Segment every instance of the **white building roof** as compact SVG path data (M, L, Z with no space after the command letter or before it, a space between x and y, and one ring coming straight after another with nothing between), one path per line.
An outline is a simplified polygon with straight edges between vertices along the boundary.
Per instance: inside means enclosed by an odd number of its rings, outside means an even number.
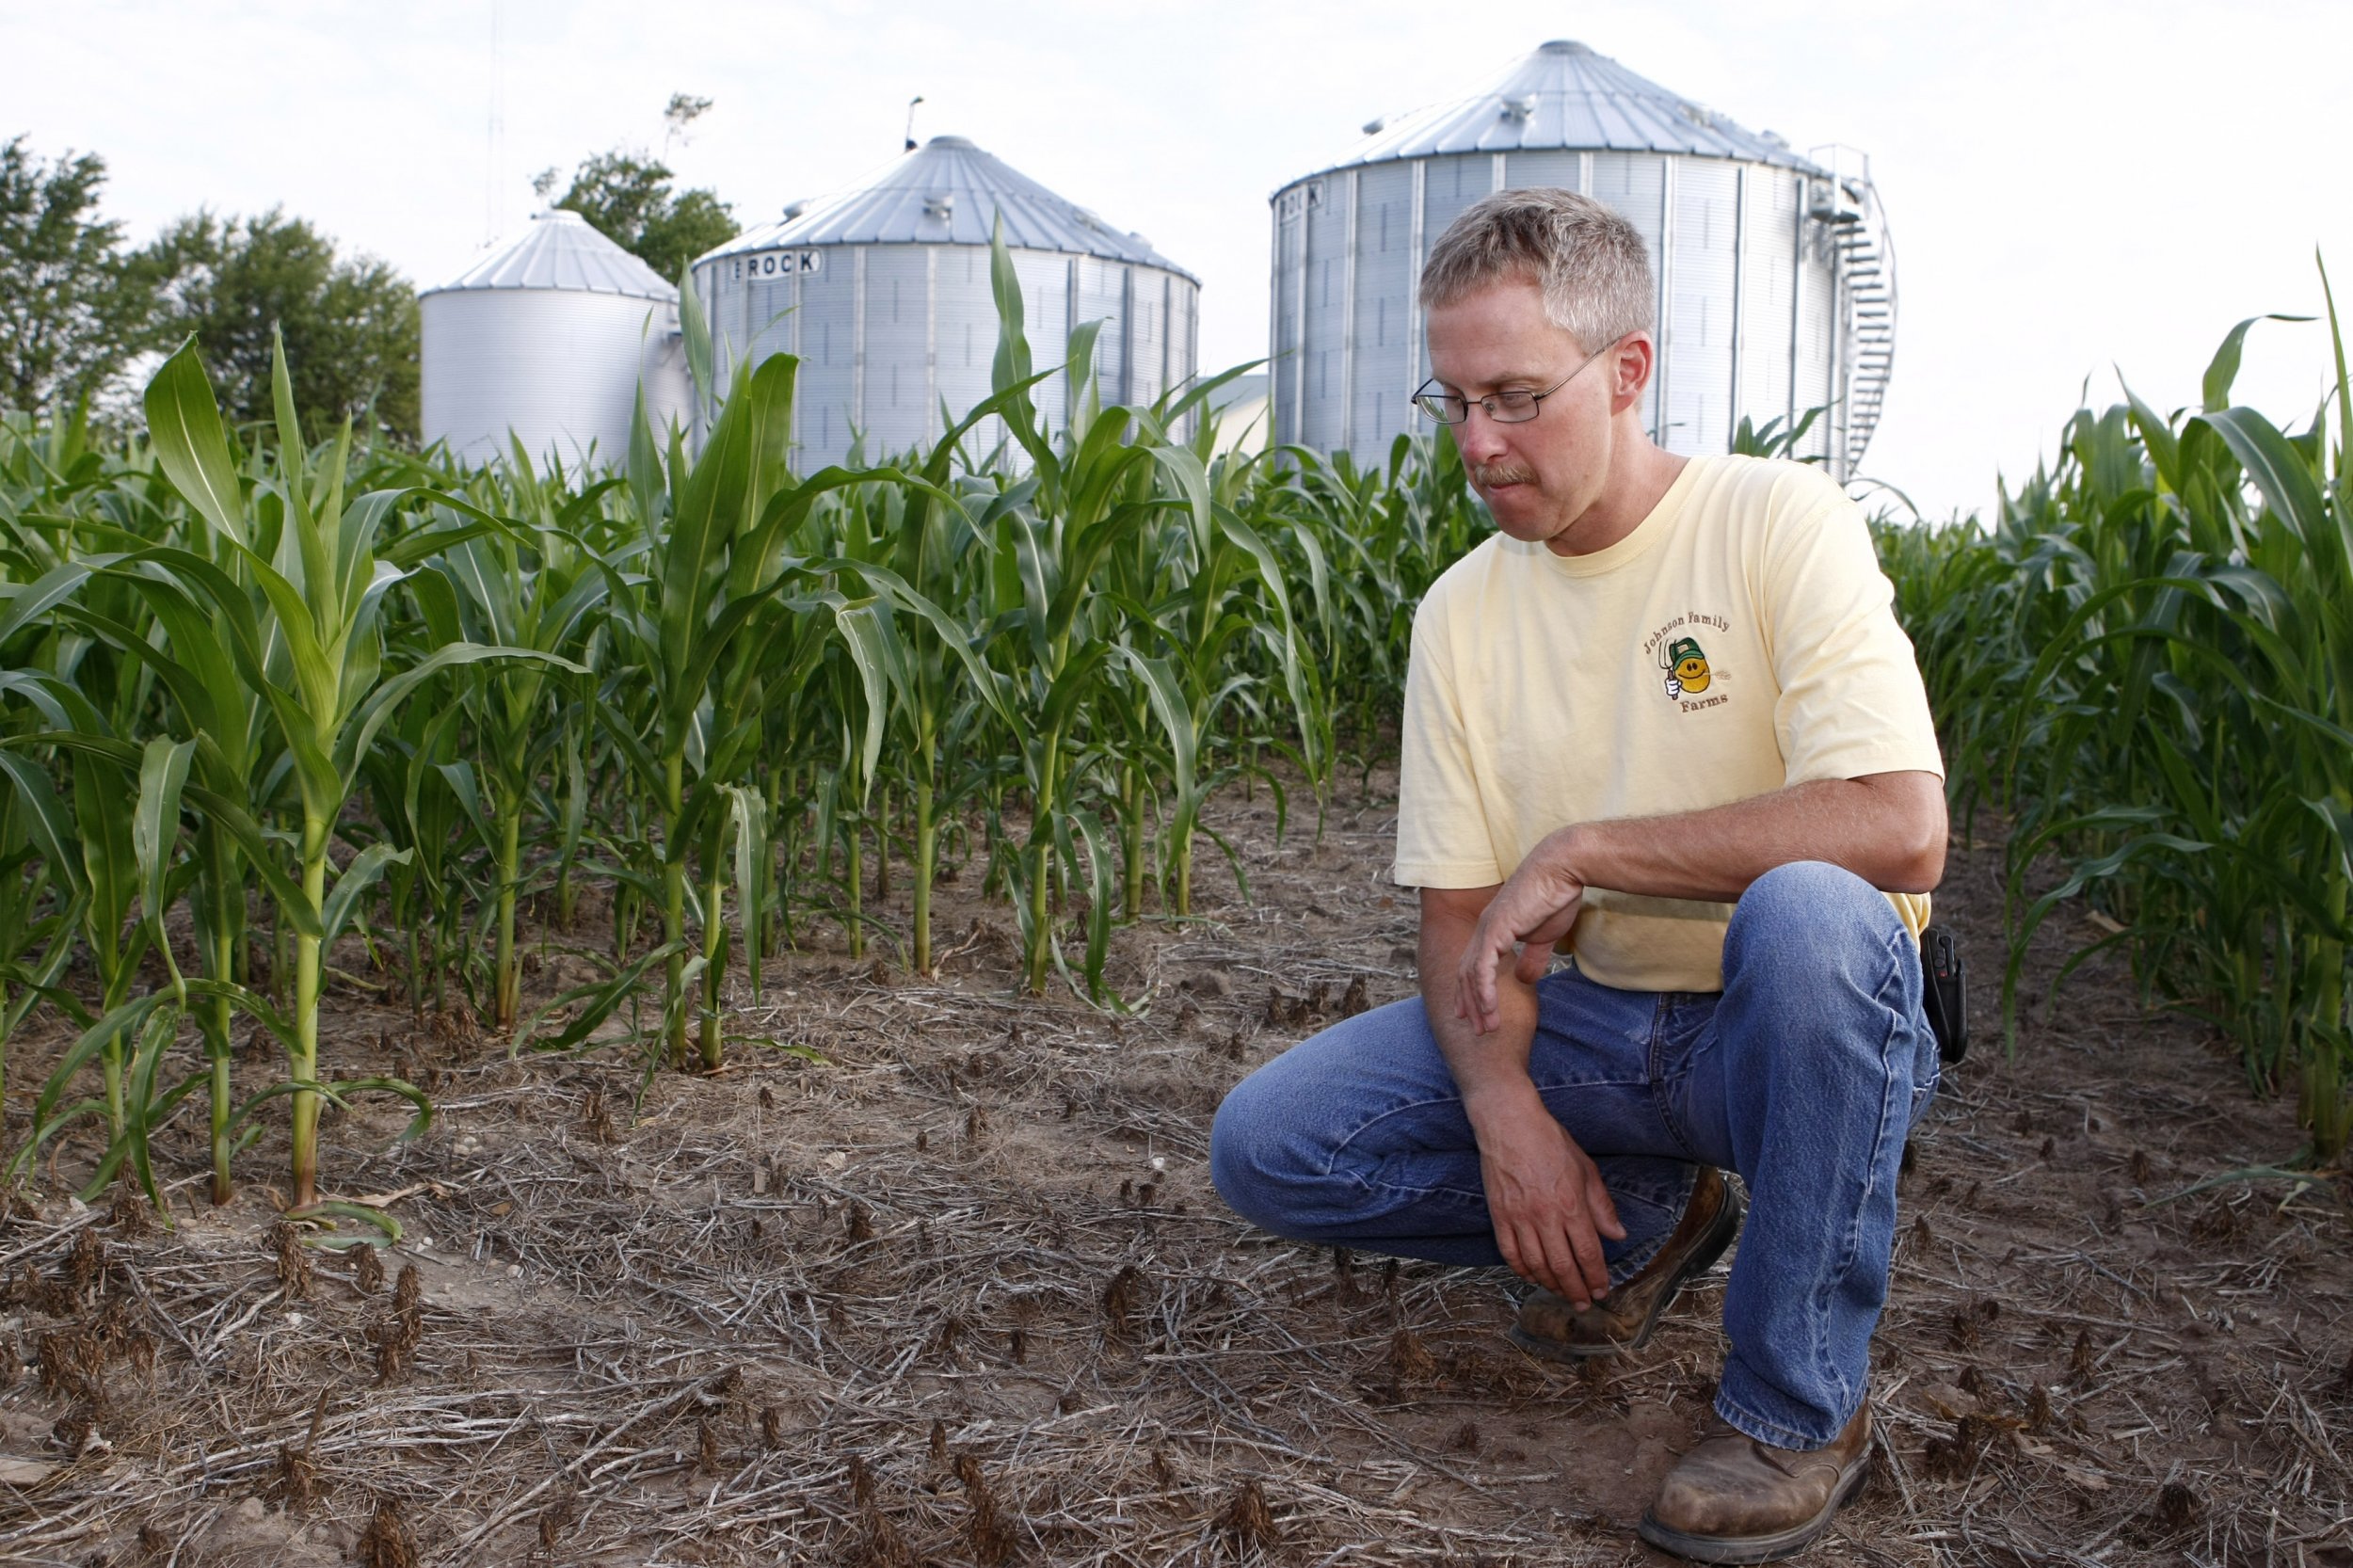
M619 295L675 304L678 291L647 264L591 226L580 214L567 209L551 209L534 215L524 232L480 260L450 283L420 292L423 296L453 290L501 289L550 289Z
M697 259L697 264L739 253L799 247L883 244L988 245L999 215L1010 248L1086 255L1158 267L1192 278L1138 234L1119 231L1094 213L1057 195L961 136L940 136L897 159L852 189L789 209L785 219L752 229Z

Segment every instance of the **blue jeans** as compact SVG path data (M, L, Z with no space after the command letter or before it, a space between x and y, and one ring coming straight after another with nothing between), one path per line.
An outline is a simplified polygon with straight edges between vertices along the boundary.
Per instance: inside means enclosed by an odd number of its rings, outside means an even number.
M1885 1299L1902 1146L1938 1080L1939 1052L1924 1015L1918 948L1883 895L1844 870L1813 862L1782 866L1755 882L1738 904L1726 938L1721 995L1612 990L1566 968L1542 981L1529 1073L1547 1109L1597 1164L1628 1235L1605 1248L1614 1284L1639 1271L1673 1231L1702 1163L1739 1173L1751 1208L1724 1297L1727 1354L1715 1408L1734 1428L1778 1448L1817 1448L1838 1435L1865 1395L1868 1342ZM1240 1215L1284 1237L1453 1264L1499 1266L1476 1141L1418 998L1363 1013L1299 1044L1238 1084L1217 1111L1210 1170L1219 1192Z

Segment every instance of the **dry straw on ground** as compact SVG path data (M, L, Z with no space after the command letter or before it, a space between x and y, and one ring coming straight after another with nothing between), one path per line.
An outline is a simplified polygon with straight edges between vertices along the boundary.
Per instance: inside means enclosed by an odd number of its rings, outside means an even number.
M379 1035L436 1079L440 1122L413 1146L361 1111L338 1133L328 1183L345 1196L392 1194L408 1239L391 1259L283 1249L264 1192L219 1214L204 1208L197 1136L177 1126L161 1140L177 1227L155 1231L131 1210L78 1211L57 1193L90 1150L73 1144L0 1231L0 1558L11 1562L336 1563L1620 1563L1658 1477L1698 1429L1720 1358L1721 1273L1701 1284L1641 1354L1573 1371L1528 1360L1500 1337L1512 1299L1501 1275L1343 1257L1255 1235L1218 1205L1202 1167L1209 1115L1226 1085L1287 1043L1353 1007L1408 994L1412 910L1380 877L1389 822L1381 808L1343 809L1323 844L1273 842L1265 804L1233 800L1217 821L1246 856L1258 904L1204 875L1205 924L1123 936L1113 979L1151 1011L1125 1020L1012 996L999 911L953 910L965 951L936 982L884 975L819 950L773 967L760 1003L738 995L741 1032L812 1048L823 1064L742 1046L728 1074L650 1081L616 1056L507 1064L498 1042L350 1003L343 1049L361 1063ZM1876 1479L1814 1561L2353 1564L2353 1256L2339 1192L2247 1182L2175 1197L2201 1176L2293 1148L2287 1108L2251 1102L2187 1024L2147 1024L2119 976L2093 974L2031 1024L2015 1067L1985 1047L1939 1096L1903 1178L1904 1232L1875 1368ZM1945 908L1992 963L1994 855L1957 852Z

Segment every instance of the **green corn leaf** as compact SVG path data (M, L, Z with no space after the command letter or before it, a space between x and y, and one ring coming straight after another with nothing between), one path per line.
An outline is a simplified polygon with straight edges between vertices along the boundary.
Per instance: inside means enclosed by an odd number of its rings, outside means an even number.
M163 364L145 389L144 401L151 438L158 462L172 485L217 533L240 544L247 543L241 489L215 397L191 336Z
M434 765L460 808L481 843L486 845L495 843L499 837L484 807L472 762L461 760L454 762L441 762Z
M176 1000L170 991L158 991L125 1002L102 1015L65 1050L36 1099L32 1120L35 1133L10 1168L14 1171L25 1170L40 1143L63 1123L56 1112L82 1071L108 1044L142 1029L150 1016L161 1009L176 1006ZM77 1106L66 1114L68 1120L82 1113Z
M41 1147L51 1139L77 1121L87 1118L104 1118L108 1112L108 1106L103 1098L88 1098L72 1104L44 1119L37 1120L32 1126L24 1142L8 1166L9 1176L19 1178L33 1169Z
M1070 813L1085 853L1090 897L1086 944L1082 967L1087 997L1099 1002L1105 995L1104 973L1111 940L1112 913L1118 904L1117 857L1107 841L1101 824L1090 810Z
M180 829L181 798L197 744L158 737L148 742L144 747L133 824L133 842L140 878L142 915L149 927L151 943L163 955L177 988L184 984L163 927L168 904L167 888Z
M674 956L691 952L692 939L682 938L676 942L664 943L639 955L610 979L564 992L540 1009L516 1033L512 1055L526 1048L542 1051L566 1051L582 1045L625 1001L637 993L646 976ZM578 1003L581 1009L562 1031L542 1041L537 1030L550 1015ZM658 884L644 883L645 891L659 894Z
M337 744L335 769L347 789L357 776L358 762L373 744L376 732L399 703L418 687L445 669L493 660L536 663L583 676L592 673L585 666L564 656L533 649L458 643L437 648L419 664L382 682L352 715L356 722L346 728Z
M2227 333L2212 359L2202 379L2203 408L2208 413L2218 412L2229 406L2231 391L2240 368L2245 336L2254 325L2266 320L2292 323L2308 322L2312 317L2273 313L2249 318L2238 323Z
M37 622L74 597L99 564L90 560L71 561L52 568L30 585L0 584L0 596L5 598L7 608L0 612L0 645L4 645L24 628Z
M410 864L414 851L379 842L365 847L338 876L325 900L320 924L322 945L330 945L343 933L361 901L382 876L389 866Z
M646 408L643 384L636 389L626 462L628 483L635 503L636 514L649 529L661 519L661 502L666 488L660 445L656 441ZM708 383L696 382L696 391L699 397L709 397Z
M362 1092L387 1093L406 1100L412 1106L414 1114L394 1142L410 1142L429 1129L433 1116L433 1109L429 1098L422 1090L403 1080L387 1076L378 1076L333 1081L324 1087L323 1092L339 1104L345 1103L350 1095Z
M763 421L753 406L774 389L758 372L736 383L699 456L686 472L665 537L661 541L658 607L660 640L657 655L666 669L683 669L695 654L695 632L708 603L710 575L737 529L752 482L754 443Z
M178 1007L159 1009L146 1020L129 1065L125 1100L136 1111L127 1117L118 1144L167 1229L174 1224L152 1169L149 1137L152 1128L162 1126L181 1100L209 1076L201 1072L188 1074L171 1090L158 1096L156 1082L165 1050L176 1038L181 1018ZM94 1175L84 1196L96 1197L111 1178L117 1152L112 1149Z
M698 397L715 400L719 394L715 382L715 358L713 342L690 264L683 268L678 280L680 326L691 379Z
M1196 769L1198 736L1191 707L1184 698L1181 684L1174 667L1165 659L1144 656L1122 645L1117 650L1121 658L1142 678L1154 715L1159 718L1170 744L1174 779L1180 796L1191 794Z
M289 1077L275 1083L250 1096L236 1109L229 1123L232 1130L244 1127L257 1112L273 1100L303 1093L319 1096L340 1110L349 1111L349 1104L340 1097L329 1084L314 1080Z
M44 768L12 748L0 745L0 777L6 777L24 811L23 819L34 845L48 867L50 874L83 899L88 895L88 881L81 863L77 836L70 815L56 796Z
M888 616L875 598L836 605L834 619L856 668L864 699L858 798L862 807L870 792L887 725L893 688L904 683L889 632Z
M1082 439L1090 433L1093 421L1083 415L1096 400L1095 363L1096 344L1107 321L1096 319L1079 323L1068 334L1064 365L1067 405L1071 412L1070 425L1073 435Z
M304 1236L303 1245L328 1251L344 1251L362 1246L388 1246L399 1242L405 1232L397 1220L388 1212L366 1204L329 1199L288 1210L284 1217L292 1221L327 1220L338 1222L347 1220L368 1227L374 1234L351 1235ZM397 1080L384 1080L379 1084L360 1082L343 1084L339 1088L389 1087ZM413 1131L405 1131L398 1142L413 1137Z

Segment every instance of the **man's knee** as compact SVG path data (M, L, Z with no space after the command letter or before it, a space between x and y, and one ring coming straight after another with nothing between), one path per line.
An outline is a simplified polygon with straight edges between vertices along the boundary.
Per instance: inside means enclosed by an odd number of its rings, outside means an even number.
M1887 897L1857 875L1824 862L1797 862L1777 868L1752 885L1736 910L1724 949L1725 1001L1746 1024L1739 1032L1743 1044L1765 1045L1785 1067L1803 1057L1812 1071L1880 1080L1893 1064L1906 1066L1933 1048L1917 1016L1920 984L1916 947Z
M1755 880L1738 901L1727 931L1724 958L1727 986L1737 970L1761 963L1785 973L1836 971L1883 952L1902 925L1886 895L1851 872L1825 862L1802 861L1780 865Z
M1279 1060L1241 1081L1228 1093L1214 1115L1210 1135L1209 1174L1219 1194L1236 1213L1263 1228L1283 1231L1298 1192L1317 1178L1300 1119L1294 1112L1286 1074L1276 1070Z
M1209 1173L1214 1186L1226 1204L1246 1218L1255 1218L1247 1208L1266 1172L1266 1131L1260 1095L1253 1089L1255 1074L1230 1090L1214 1113L1210 1134Z
M1738 913L1753 918L1819 920L1825 912L1849 913L1870 904L1873 900L1884 905L1885 896L1856 873L1829 862L1806 860L1785 863L1757 877L1737 903Z
M1409 999L1345 1019L1266 1064L1231 1089L1213 1116L1209 1172L1220 1195L1239 1215L1277 1233L1300 1238L1356 1207L1361 1188L1340 1170L1342 1146L1378 1116L1379 1106L1430 1093L1430 1088L1391 1080L1410 1054L1406 1045L1428 1032L1418 999Z

